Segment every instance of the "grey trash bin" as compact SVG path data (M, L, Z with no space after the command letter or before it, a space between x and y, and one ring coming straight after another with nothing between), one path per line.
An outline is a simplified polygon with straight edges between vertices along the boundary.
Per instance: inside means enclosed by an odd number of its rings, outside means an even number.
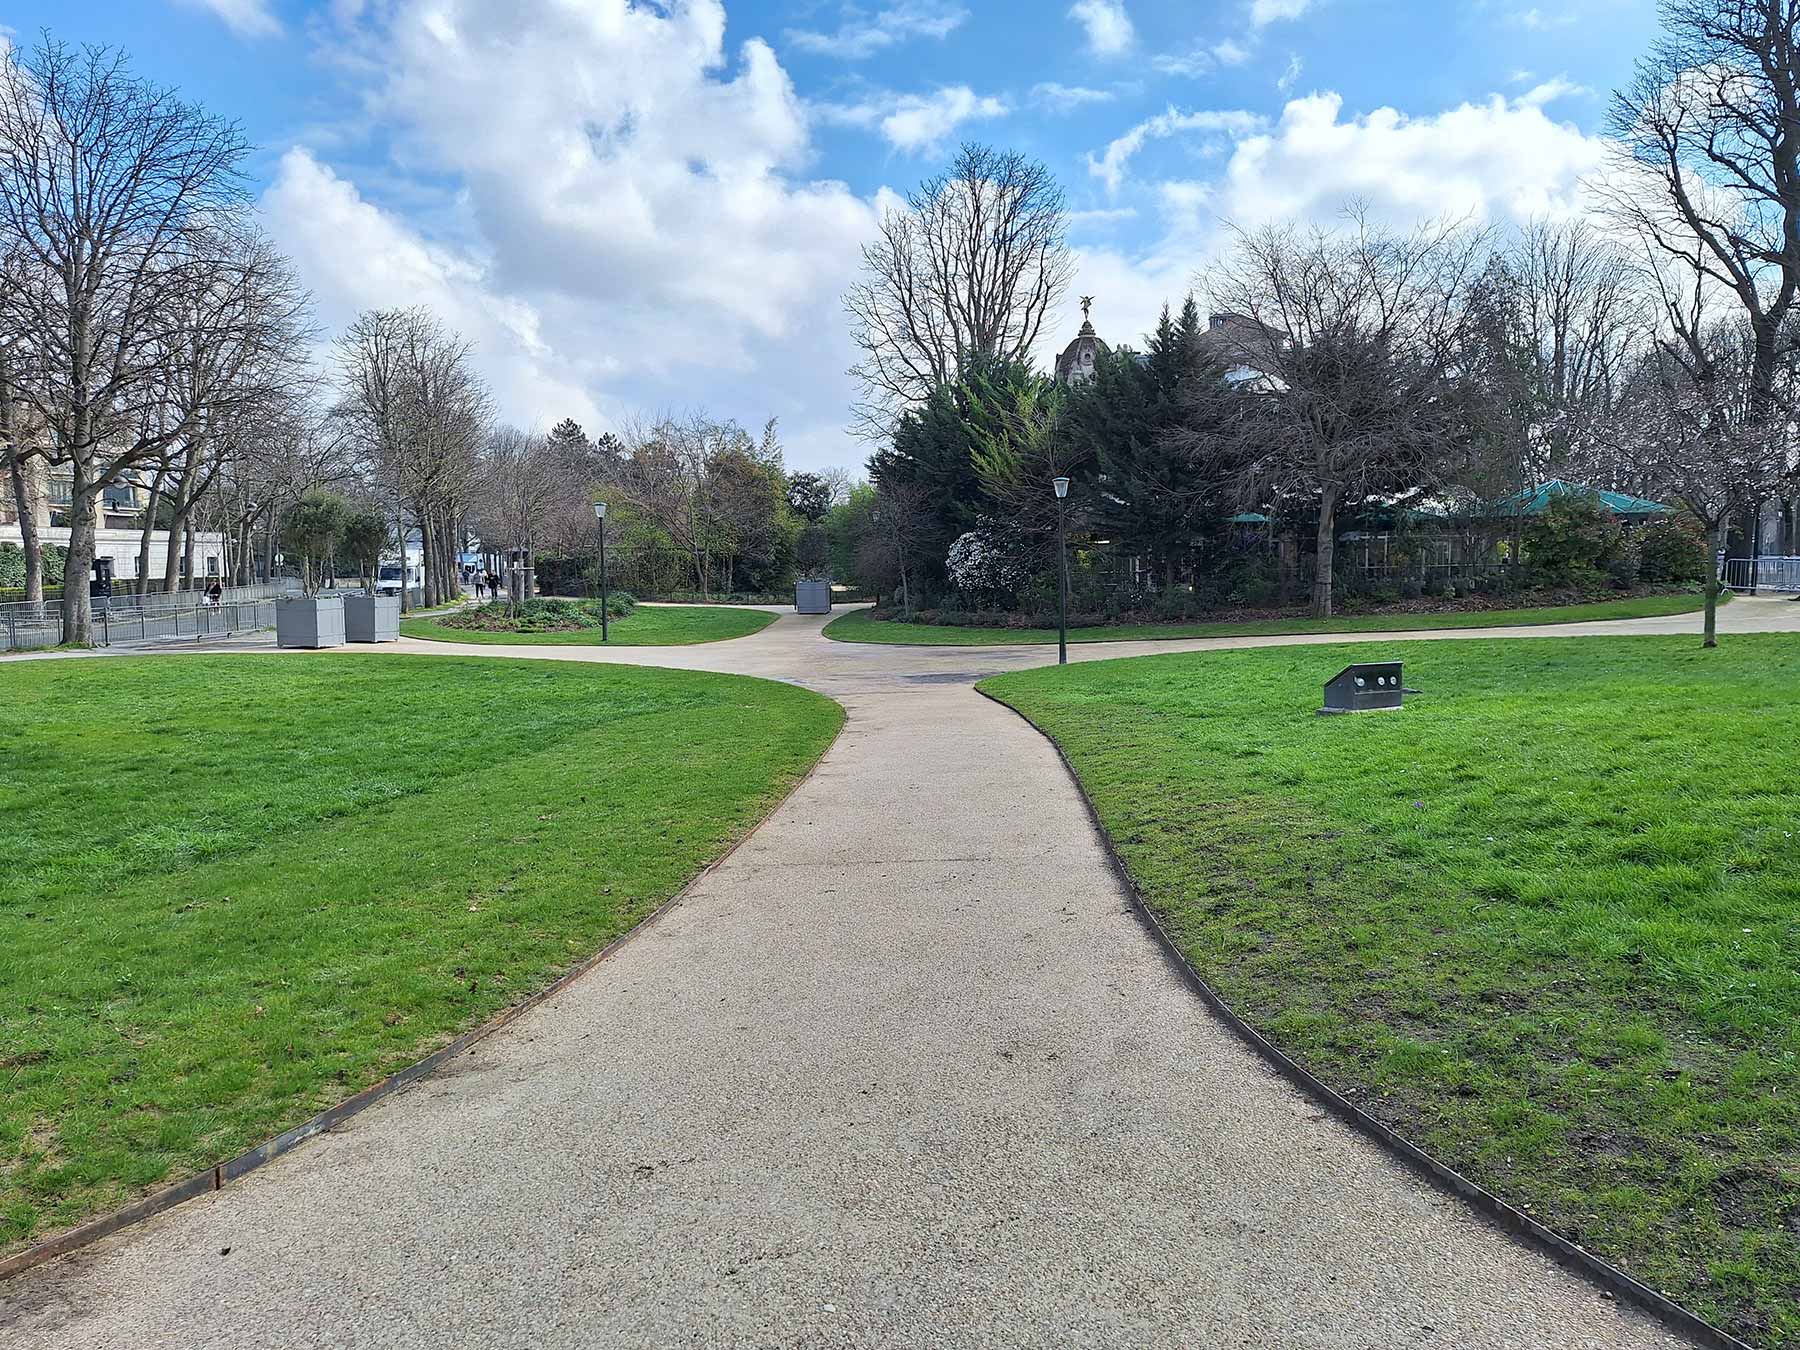
M801 581L796 584L795 608L798 614L829 614L832 610L832 602L830 584L824 581Z

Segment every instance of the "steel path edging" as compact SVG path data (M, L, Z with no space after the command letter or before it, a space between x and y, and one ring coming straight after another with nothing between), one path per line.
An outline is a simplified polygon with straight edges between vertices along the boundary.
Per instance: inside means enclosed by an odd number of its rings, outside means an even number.
M1712 1350L1756 1350L1751 1345L1728 1333L1585 1248L1564 1238L1494 1193L1430 1155L1356 1105L1295 1061L1238 1016L1197 970L1147 903L1102 821L1095 804L1060 742L1027 714L977 685L974 692L1019 717L1053 748L1077 792L1115 876L1131 902L1132 910L1182 979L1215 1016L1288 1081L1437 1186L1455 1194L1508 1234L1536 1245L1562 1265L1590 1279L1608 1293L1626 1298L1665 1324Z
M840 739L850 717L839 703L845 715L832 739L813 762L770 807L768 811L680 889L612 941L536 993L502 1011L433 1052L350 1097L250 1149L127 1205L0 1260L0 1282L71 1253L207 1193L217 1191L404 1089L566 991L691 896L806 785Z

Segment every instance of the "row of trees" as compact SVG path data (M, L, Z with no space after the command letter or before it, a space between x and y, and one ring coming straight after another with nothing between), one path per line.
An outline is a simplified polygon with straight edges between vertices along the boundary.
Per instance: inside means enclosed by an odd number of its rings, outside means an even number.
M8 46L0 60L0 455L24 542L21 581L27 601L44 603L47 581L61 580L64 641L90 640L89 577L109 496L145 493L136 585L148 590L153 536L169 532L161 589L194 575L195 538L207 531L226 536L227 582L272 575L283 553L315 558L321 540L347 530L357 541L343 561L367 572L373 520L384 526L375 551L395 556L417 540L427 606L460 594L463 554L474 546L492 556L591 555L595 493L613 499L621 566L649 589L764 590L787 585L804 535L845 492L845 483L786 473L773 421L757 436L706 415L667 417L593 440L569 419L546 434L498 424L468 341L423 307L367 311L334 340L327 369L318 369L310 298L254 222L243 169L250 149L238 126L134 75L122 53L44 40L34 47ZM34 496L50 476L69 485L58 515L71 533L66 551L40 540Z
M1719 0L1684 0L1665 9L1668 35L1613 104L1613 163L1595 193L1606 209L1592 220L1534 224L1506 238L1453 221L1395 230L1354 205L1332 226L1290 223L1234 231L1226 255L1196 276L1214 312L1238 316L1228 328L1205 334L1193 302L1165 317L1143 351L1102 357L1091 381L1064 389L1033 370L1028 350L1069 278L1061 192L1040 166L975 146L891 214L846 304L862 351L863 418L882 444L870 462L876 490L855 520L866 578L915 601L944 591L951 544L973 531L1041 572L1054 518L1047 483L1062 472L1077 480L1069 505L1079 530L1144 558L1162 587L1189 584L1210 566L1226 564L1230 516L1250 510L1312 535L1313 609L1328 614L1334 602L1334 550L1346 512L1490 501L1556 475L1679 503L1703 526L1717 551L1752 540L1763 503L1795 497L1795 298L1800 295L1800 10Z
M242 165L248 149L238 127L130 75L122 55L100 48L71 49L47 39L33 50L10 44L0 60L0 445L25 539L27 597L43 598L42 554L28 500L35 459L42 459L70 478L66 575L85 580L94 559L97 522L108 490L146 473L152 484L152 515L185 532L229 463L282 418L306 378L307 302L287 263L258 232L248 214ZM86 642L91 618L84 584L63 590L64 639Z

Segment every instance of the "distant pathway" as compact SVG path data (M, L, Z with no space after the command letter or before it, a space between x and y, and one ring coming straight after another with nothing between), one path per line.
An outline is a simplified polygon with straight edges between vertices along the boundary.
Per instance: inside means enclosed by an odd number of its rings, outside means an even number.
M157 1346L891 1346L1646 1347L1684 1344L1434 1190L1274 1076L1187 992L1132 917L1071 783L1048 743L967 686L976 676L1054 659L1054 648L964 649L842 645L821 640L818 621L788 616L758 636L705 648L468 648L466 655L625 661L793 678L842 700L851 719L815 775L698 891L588 977L439 1074L218 1194L0 1286L0 1345L38 1349ZM1392 635L1393 640L1694 630L1692 617L1599 625ZM1740 600L1722 621L1800 630L1800 605ZM1269 639L1075 647L1076 660L1296 640Z

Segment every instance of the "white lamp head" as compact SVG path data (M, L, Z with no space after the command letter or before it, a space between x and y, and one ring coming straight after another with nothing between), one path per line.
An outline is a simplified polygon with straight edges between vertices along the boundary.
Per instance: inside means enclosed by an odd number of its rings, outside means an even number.
M1058 499L1066 498L1069 489L1070 477L1059 475L1053 479L1055 495Z
M603 501L598 501L594 503L594 514L596 519L602 521L606 518L607 512L607 503Z

